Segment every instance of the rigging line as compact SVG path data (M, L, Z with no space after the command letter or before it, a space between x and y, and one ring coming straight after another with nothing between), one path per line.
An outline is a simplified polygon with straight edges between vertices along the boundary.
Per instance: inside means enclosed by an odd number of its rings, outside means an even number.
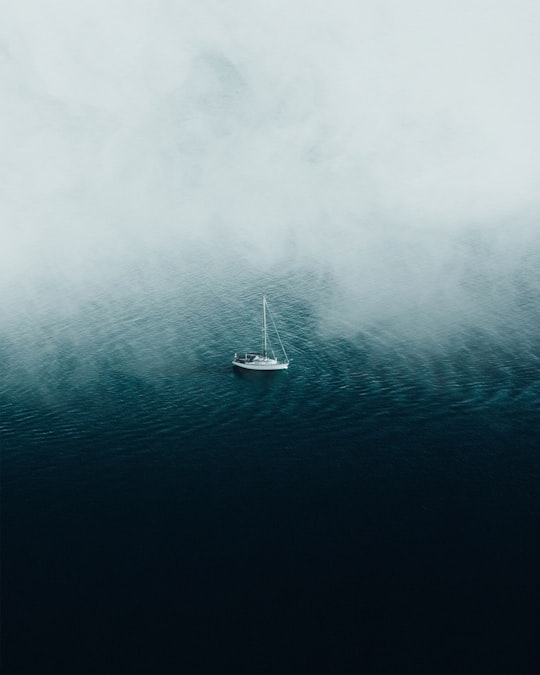
M266 303L267 305L267 309L275 331L279 341L282 350L285 357L286 361L290 361L287 354L280 337L279 332L276 325L272 314L270 310L269 311L268 303Z

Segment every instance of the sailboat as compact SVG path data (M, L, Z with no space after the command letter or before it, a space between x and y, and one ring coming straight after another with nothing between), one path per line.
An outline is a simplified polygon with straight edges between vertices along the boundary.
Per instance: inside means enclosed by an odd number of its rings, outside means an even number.
M289 360L286 353L272 316L270 313L265 295L263 295L263 347L262 351L252 352L248 352L241 354L235 353L232 365L241 368L249 370L270 371L283 370L288 368L289 364ZM276 335L280 344L283 355L281 360L276 357L269 340L268 334L267 313L270 318Z

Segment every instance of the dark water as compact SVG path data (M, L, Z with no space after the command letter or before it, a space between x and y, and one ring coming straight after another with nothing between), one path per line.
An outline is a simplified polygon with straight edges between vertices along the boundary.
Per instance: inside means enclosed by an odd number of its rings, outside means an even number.
M240 293L204 288L186 298L117 299L115 305L98 298L81 311L45 317L6 331L2 344L1 417L2 441L2 672L65 673L90 672L523 672L540 670L539 631L540 495L539 344L529 306L514 334L507 324L498 332L462 327L435 340L412 341L381 325L347 339L319 331L315 307L276 279L265 286L293 359L290 371L272 374L234 372L229 363L234 350L256 346L243 339L258 323L258 290Z

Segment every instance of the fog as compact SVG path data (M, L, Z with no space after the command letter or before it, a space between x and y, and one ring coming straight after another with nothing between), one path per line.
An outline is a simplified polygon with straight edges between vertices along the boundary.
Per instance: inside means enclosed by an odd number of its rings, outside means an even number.
M540 51L540 4L534 0L408 0L294 0L4 0L0 5L1 149L0 320L5 330L19 317L37 316L44 295L48 308L71 313L86 307L93 294L112 304L127 293L146 295L153 304L176 283L178 293L190 297L195 282L225 287L234 269L245 268L254 280L280 274L301 288L303 279L326 279L330 285L323 297L308 293L323 334L349 336L379 321L416 334L447 326L475 325L495 331L517 319L532 333L538 316L540 177L540 90L537 80Z

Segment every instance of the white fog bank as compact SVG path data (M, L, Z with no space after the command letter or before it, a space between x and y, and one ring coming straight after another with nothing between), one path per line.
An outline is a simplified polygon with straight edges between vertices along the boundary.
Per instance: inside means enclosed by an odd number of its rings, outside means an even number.
M215 259L239 259L258 269L315 270L332 278L336 289L320 320L341 330L337 314L351 327L394 318L416 306L416 320L437 321L464 314L481 322L516 301L515 287L539 292L540 120L540 4L534 0L408 1L226 0L4 0L0 5L1 154L0 284L4 317L12 306L36 301L44 287L58 289L58 301L77 304L97 284L114 296L120 279L137 269L159 288L159 257L181 261L196 254L209 284L228 268L214 264Z

